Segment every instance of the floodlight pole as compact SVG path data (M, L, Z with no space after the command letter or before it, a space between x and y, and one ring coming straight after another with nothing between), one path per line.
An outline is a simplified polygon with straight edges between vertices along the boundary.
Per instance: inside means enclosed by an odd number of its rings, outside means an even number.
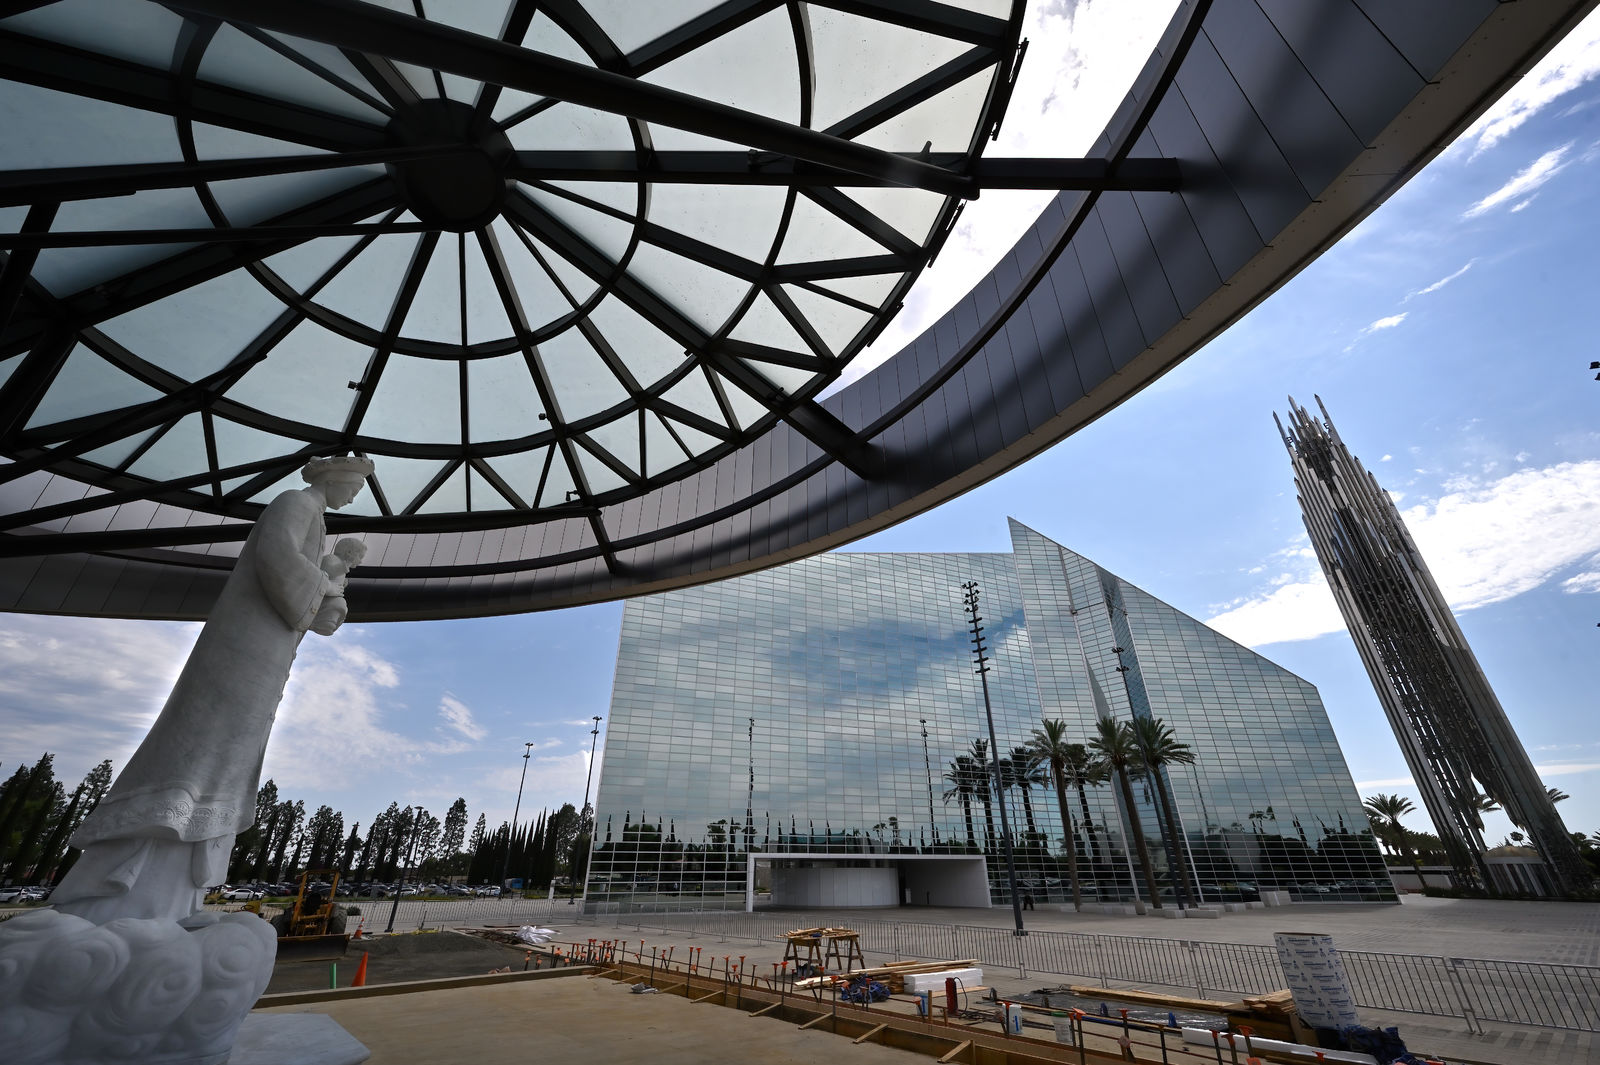
M525 782L528 764L531 754L532 742L525 742L524 763L512 820L508 837L506 851L502 869L501 888L503 898L509 874L509 865L512 841L514 840L517 820L520 812L520 800Z
M422 814L426 812L423 806L419 805L408 810L414 810L412 837L405 860L401 867L399 879L397 884L385 933L393 933L399 903L404 887L406 871L414 858L416 844L420 836Z
M937 845L939 841L933 801L933 788L931 776L931 762L929 751L928 738L929 734L926 727L927 719L919 719L924 751L927 780L930 821L934 844Z
M580 829L584 818L589 812L589 803L590 785L592 781L594 757L597 742L598 726L602 719L599 715L593 716L594 726L591 731L591 756L589 761L584 800L580 816ZM575 896L569 893L569 905L575 905ZM591 850L592 848L594 828L591 822ZM586 885L587 867L585 873L585 895Z
M1004 791L1001 787L998 747L986 674L989 670L979 609L980 590L976 581L968 581L963 584L965 610L969 617L975 658L982 686L990 743L991 766L990 771L1000 811L1002 840L1006 862L1008 882L1015 923L1014 936L1027 936L1022 917L1021 901L1017 884L1015 858Z

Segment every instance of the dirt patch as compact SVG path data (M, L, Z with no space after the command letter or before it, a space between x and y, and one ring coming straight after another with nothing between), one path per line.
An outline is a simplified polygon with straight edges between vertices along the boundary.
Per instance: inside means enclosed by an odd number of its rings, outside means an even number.
M266 993L324 989L330 987L330 967L337 967L337 987L350 987L363 954L368 955L367 984L374 985L445 977L483 974L502 967L522 968L524 950L449 931L373 936L351 941L348 952L338 957L278 961Z

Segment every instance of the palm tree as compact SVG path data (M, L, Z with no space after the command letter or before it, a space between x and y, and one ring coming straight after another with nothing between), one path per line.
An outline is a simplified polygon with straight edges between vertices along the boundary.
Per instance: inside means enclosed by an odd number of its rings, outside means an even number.
M973 740L970 747L969 757L979 775L975 782L974 794L983 804L986 828L985 844L984 849L986 853L995 847L996 836L992 806L994 777L992 764L989 755L988 741L982 738Z
M953 759L943 779L949 786L942 795L943 800L946 805L954 798L960 802L965 822L967 843L969 847L975 850L977 846L972 815L971 803L974 793L975 775L971 758L966 755L960 755Z
M1402 816L1416 810L1410 800L1401 796L1382 793L1365 798L1363 805L1370 816L1379 819L1388 826L1403 857L1420 872L1420 862L1411 851L1408 832L1398 819Z
M1087 746L1095 755L1097 762L1119 784L1146 887L1154 908L1162 908L1151 862L1130 782L1130 772L1138 765L1138 748L1130 725L1110 718L1099 718L1096 723L1096 733L1088 742Z
M1067 779L1082 779L1070 777L1073 772L1073 748L1083 752L1082 745L1069 743L1066 738L1068 726L1061 720L1045 719L1041 721L1042 728L1032 732L1032 748L1046 767L1056 792L1067 854L1069 881L1071 885L1074 909L1082 912L1082 894L1077 859L1077 843L1066 793Z
M1091 863L1099 862L1101 855L1101 850L1087 800L1086 789L1088 785L1099 785L1109 782L1109 777L1093 758L1084 744L1074 743L1067 746L1065 766L1068 779L1075 787L1078 795L1088 847L1087 856Z
M1028 836L1037 836L1038 830L1031 802L1031 789L1035 786L1043 786L1049 782L1049 777L1043 766L1043 759L1037 751L1027 745L1011 748L1008 758L1002 760L1002 769L1009 767L1007 786L1018 788L1021 792Z
M1571 797L1559 788L1547 787L1547 794L1552 804L1560 803Z
M1142 766L1155 785L1165 826L1166 838L1171 841L1174 861L1177 865L1183 887L1190 900L1196 904L1199 900L1186 858L1185 841L1179 830L1168 782L1162 767L1170 765L1194 765L1196 757L1188 745L1177 740L1172 729L1158 717L1144 717L1134 719L1131 727Z

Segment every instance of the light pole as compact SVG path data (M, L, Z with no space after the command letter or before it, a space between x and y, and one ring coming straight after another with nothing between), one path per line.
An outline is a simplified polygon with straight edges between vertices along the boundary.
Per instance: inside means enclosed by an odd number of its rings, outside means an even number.
M580 829L586 819L590 821L591 850L592 848L593 825L589 805L590 785L592 781L594 759L597 740L598 726L602 719L598 714L593 717L594 725L591 731L591 756L589 761L584 800L580 820ZM575 905L575 895L569 894L569 905ZM584 872L586 881L587 867Z
M929 751L928 738L929 734L926 727L927 719L919 719L924 751L927 780L930 821L934 845L938 844L939 840L933 801L933 789L931 775L931 762Z
M524 763L508 839L502 871L501 888L503 898L509 873L509 866L512 842L514 840L517 820L520 812L520 800L525 782L528 764L531 754L532 742L525 743Z
M404 888L406 872L414 857L415 847L420 836L422 815L427 811L419 805L413 808L408 807L413 813L412 837L406 858L400 870L400 875L385 932L392 933L400 899Z
M963 583L965 610L969 616L975 657L982 686L990 743L992 783L999 801L1002 840L1006 862L1008 882L1015 923L1014 936L1028 935L1023 923L1020 897L1018 891L1014 851L1012 843L1005 794L1000 785L1000 773L998 747L986 674L989 669L978 606L980 597L979 586L974 580Z

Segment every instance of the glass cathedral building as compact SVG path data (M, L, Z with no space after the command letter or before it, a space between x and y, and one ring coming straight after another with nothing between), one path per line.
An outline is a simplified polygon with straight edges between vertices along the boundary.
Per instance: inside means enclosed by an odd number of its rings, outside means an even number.
M1075 847L1086 902L1132 901L1141 882L1129 825L1139 818L1165 904L1177 901L1173 863L1187 861L1202 902L1252 901L1264 890L1287 891L1294 900L1392 901L1394 892L1318 694L1310 684L1014 520L1012 553L932 554L835 553L710 585L630 601L625 609L588 880L589 910L740 909L752 906L986 905L1008 901L998 803L1007 803L1022 890L1042 904L1070 902L1066 846ZM1044 718L1061 719L1077 743L1093 735L1097 715L1161 717L1196 754L1195 765L1165 769L1179 829L1164 833L1151 781L1133 781L1135 810L1125 810L1116 787L1093 776L1068 791L1070 833L1045 770L1019 750ZM987 761L984 709L962 610L962 583L978 581L993 658L990 686L1005 787L973 765Z

